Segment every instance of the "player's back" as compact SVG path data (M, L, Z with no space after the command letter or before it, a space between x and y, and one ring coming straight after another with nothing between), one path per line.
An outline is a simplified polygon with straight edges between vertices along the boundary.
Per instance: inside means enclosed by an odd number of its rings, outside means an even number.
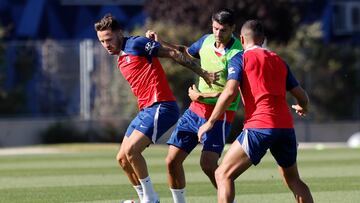
M275 53L260 47L254 47L245 51L244 56L244 65L243 78L241 86L246 115L245 122L245 127L248 128L254 127L261 128L292 128L293 126L292 118L287 105L286 98L286 83L288 70L283 60Z

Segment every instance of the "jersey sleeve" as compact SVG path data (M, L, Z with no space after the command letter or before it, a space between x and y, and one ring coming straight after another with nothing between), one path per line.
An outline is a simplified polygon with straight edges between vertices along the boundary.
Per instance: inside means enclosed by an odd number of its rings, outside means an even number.
M243 51L241 51L231 58L228 65L228 73L227 80L232 80L230 79L236 80L240 82L241 82L243 69Z
M144 37L135 37L131 40L132 41L128 43L127 48L125 51L127 53L133 54L134 55L150 57L156 57L158 53L158 51L161 46L161 44L148 38Z
M209 34L205 34L207 35L202 36L199 40L193 43L188 49L188 53L194 57L196 58L200 58L199 52L201 48L204 41Z
M288 65L286 63L287 71L286 87L287 92L288 91L299 85L298 81L296 79L292 73Z

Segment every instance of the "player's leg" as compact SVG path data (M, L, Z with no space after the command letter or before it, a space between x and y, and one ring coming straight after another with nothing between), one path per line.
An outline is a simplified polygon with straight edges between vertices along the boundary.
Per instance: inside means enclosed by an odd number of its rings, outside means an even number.
M147 165L145 159L142 154L142 153L148 145L152 143L150 139L141 132L135 129L130 136L128 145L126 148L126 156L132 167L137 176L142 188L143 192L143 197L140 202L155 202L159 199L153 187L150 177L148 173Z
M218 188L218 202L227 203L232 203L234 199L235 195L235 191L234 180L250 167L252 163L250 159L247 155L238 141L235 141L231 146L227 153L226 153L222 162L219 166L215 172L216 184L222 186Z
M120 166L124 171L136 191L138 195L140 200L141 200L143 195L143 191L141 185L139 181L139 179L133 169L130 163L127 159L125 152L125 148L129 145L129 140L127 136L124 136L124 138L121 145L118 153L116 157L117 160Z
M141 179L145 178L148 176L148 172L146 163L145 159L142 154L146 147L150 145L152 143L150 139L147 137L141 132L137 130L134 130L128 139L126 150L125 149L126 156L129 162L133 168L138 178Z
M175 146L171 145L169 145L169 147L168 154L166 158L167 172L168 182L173 199L174 203L185 203L185 190L186 182L184 170L183 166L183 162L186 158L188 155L188 153L181 149Z
M149 176L147 167L146 162L142 154L146 147L155 142L172 126L176 123L179 115L178 108L175 102L160 102L162 103L157 103L148 108L144 109L139 113L138 118L135 126L129 137L129 144L126 148L126 154L127 158L132 166L140 182L143 189L143 197L142 202L157 202L159 199L155 192Z
M283 178L284 184L289 187L290 190L292 191L297 202L302 203L312 203L313 199L310 190L306 184L301 180L298 171L297 165L296 163L291 166L287 168L279 167L279 171Z
M181 149L175 146L169 144L169 148L168 153L166 158L166 162L168 175L168 181L170 188L175 189L180 189L184 188L186 184L184 170L183 166L183 162L186 158L188 155L188 153Z
M203 151L201 154L200 161L200 165L203 171L208 177L215 188L217 188L215 177L215 171L218 167L218 161L220 157L218 153L210 151Z
M272 144L270 150L277 162L279 166L279 171L283 178L284 184L289 187L289 188L293 193L297 202L313 202L312 196L310 191L307 185L301 180L299 175L296 161L297 151L297 144L294 129L275 129L273 135L277 137L276 142Z
M169 147L168 156L167 154L166 161L169 187L172 194L174 203L185 203L185 185L186 187L185 175L183 166L183 162L186 158L197 145L198 144L197 133L197 125L196 120L197 116L189 110L186 110L179 120L174 131L168 141Z
M200 160L200 165L203 171L209 178L214 187L217 188L215 177L215 171L218 166L218 161L220 157L226 143L226 140L230 132L231 126L230 122L228 122L224 119L225 120L220 120L216 121L213 127L210 131L206 132L202 139L203 149ZM199 118L200 122L200 126L207 121L203 118Z
M229 150L225 155L224 159L218 168L215 172L215 176L217 185L222 186L218 188L218 202L232 202L234 199L235 191L234 180L239 176L252 165L257 165L265 154L272 142L271 136L263 133L257 129L244 129L231 146Z

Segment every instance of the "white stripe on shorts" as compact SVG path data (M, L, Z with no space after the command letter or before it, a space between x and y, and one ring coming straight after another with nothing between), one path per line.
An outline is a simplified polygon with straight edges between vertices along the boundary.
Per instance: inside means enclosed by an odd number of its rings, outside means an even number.
M154 116L154 127L152 137L152 142L154 143L156 142L157 130L158 123L159 113L161 105L160 103L158 107L156 110L156 112Z
M244 131L244 136L242 144L241 144L243 149L247 155L249 157L250 157L249 154L249 150L248 135L248 131L246 128Z
M225 132L226 123L226 112L224 112L224 117L222 127L222 133L223 143L225 146L226 142L226 138L225 140L226 136L226 130Z

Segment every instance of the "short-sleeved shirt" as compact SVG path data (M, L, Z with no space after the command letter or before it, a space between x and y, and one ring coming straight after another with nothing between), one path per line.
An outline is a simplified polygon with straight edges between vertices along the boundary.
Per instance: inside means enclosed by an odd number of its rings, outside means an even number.
M190 105L189 109L195 113L199 116L207 119L210 117L213 110L215 106L213 105L200 102L196 101L193 101ZM188 49L188 53L194 57L196 58L200 58L200 49L202 48L203 44L206 39L211 34L207 34L203 36L198 40L191 45ZM223 52L221 52L214 47L214 52L220 57L229 51L235 42L235 39L232 37L230 41L227 44ZM235 112L233 111L226 111L227 118L226 119L231 122L234 118L235 116ZM218 119L221 120L225 119L224 114ZM229 72L231 70L228 70L228 74Z
M287 64L277 55L273 52L258 46L255 46L233 57L229 64L229 68L234 69L237 74L229 74L231 78L239 81L240 85L240 90L242 94L242 98L245 108L245 113L244 128L293 128L293 120L286 101L286 91L298 86L298 82L297 81L291 72Z
M161 46L158 42L153 41L145 37L134 36L130 37L125 37L123 41L122 50L118 59L118 67L121 72L130 85L132 91L137 98L139 110L148 107L157 102L166 101L175 101L175 98L170 88L161 64L157 56L158 51Z

